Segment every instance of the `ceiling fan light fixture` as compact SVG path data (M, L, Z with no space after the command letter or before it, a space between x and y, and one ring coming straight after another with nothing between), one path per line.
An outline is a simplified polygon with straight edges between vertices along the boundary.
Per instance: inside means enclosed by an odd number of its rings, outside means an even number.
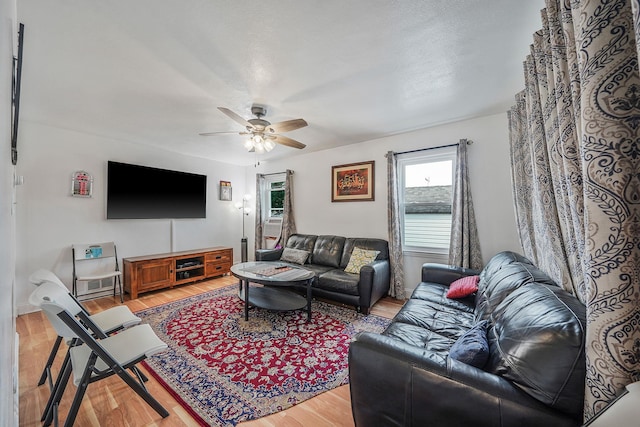
M248 138L244 143L244 147L250 152L264 153L273 150L277 144L299 149L305 148L305 145L295 140L279 134L301 128L308 125L304 119L298 119L288 120L272 124L268 121L261 118L266 114L265 106L253 105L251 111L256 117L248 120L227 108L223 107L217 107L221 112L244 127L246 131L238 132L239 134L248 136ZM213 135L219 133L234 133L232 132L210 132L199 134L205 136Z
M265 139L264 146L265 150L268 152L274 149L276 145L274 142L269 139L267 139L266 141Z

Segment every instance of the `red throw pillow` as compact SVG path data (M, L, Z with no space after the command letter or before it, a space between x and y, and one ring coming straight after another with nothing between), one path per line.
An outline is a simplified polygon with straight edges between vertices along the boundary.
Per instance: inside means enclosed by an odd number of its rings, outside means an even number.
M455 281L451 283L448 291L446 296L449 298L461 298L466 297L474 293L478 290L478 286L479 276L466 276Z

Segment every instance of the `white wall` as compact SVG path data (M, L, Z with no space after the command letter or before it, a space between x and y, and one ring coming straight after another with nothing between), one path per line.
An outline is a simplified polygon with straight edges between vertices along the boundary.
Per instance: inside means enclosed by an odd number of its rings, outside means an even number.
M247 183L254 182L256 173L271 173L290 169L294 171L294 200L295 218L298 232L309 234L333 234L351 237L365 237L388 238L387 228L386 151L398 152L455 143L464 137L475 142L468 149L469 174L482 251L485 262L496 253L503 250L521 251L516 230L511 188L507 114L492 116L458 122L320 152L302 153L296 157L274 162L261 162L260 167L247 169ZM375 160L375 202L349 202L331 203L331 166L369 160ZM405 285L409 293L420 280L420 267L424 261L447 261L434 258L430 259L413 254L405 256Z
M242 217L234 206L244 193L255 193L255 174L294 170L294 201L298 231L302 233L387 238L386 151L396 152L454 143L463 137L475 141L468 149L470 176L484 261L500 250L521 250L516 233L511 190L507 122L506 113L487 117L459 122L324 151L305 153L285 160L269 162L262 161L260 166L244 168L208 160L177 155L134 144L25 121L21 123L21 144L18 174L23 175L25 182L17 191L17 237L16 294L19 314L32 311L27 299L33 287L28 282L28 275L37 268L48 268L57 273L67 285L71 285L70 245L74 242L116 240L120 257L125 257L221 245L234 247L234 257L239 260ZM209 175L207 219L193 220L175 220L173 244L170 220L105 220L105 180L107 159ZM368 160L375 160L375 201L332 203L330 196L331 166ZM90 199L70 197L71 175L76 170L85 170L94 175L94 196ZM405 257L405 285L409 293L420 280L420 267L424 261L447 261L413 254ZM218 201L218 184L220 180L232 181L233 202ZM247 220L250 259L253 252L253 213Z
M13 293L15 276L15 219L12 202L14 194L13 178L14 168L11 162L10 150L11 134L11 86L13 47L17 45L17 26L15 18L16 7L15 0L0 0L0 77L0 155L0 224L0 296L0 365L0 426L18 426L17 403L17 367L15 337L15 302Z
M21 135L20 160L17 172L24 177L24 184L17 188L17 246L16 287L18 310L20 314L34 310L28 303L28 297L34 286L27 282L29 274L40 267L52 270L71 288L72 279L71 244L110 241L117 242L119 258L217 246L232 246L237 260L240 256L241 218L233 204L242 197L245 181L244 168L203 159L178 155L141 145L53 127L22 120L20 129ZM172 220L106 220L106 169L108 160L125 162L207 175L207 219L175 219L172 233ZM72 173L83 169L94 176L93 198L70 197ZM232 186L241 191L233 191L234 201L218 201L219 180L231 181Z

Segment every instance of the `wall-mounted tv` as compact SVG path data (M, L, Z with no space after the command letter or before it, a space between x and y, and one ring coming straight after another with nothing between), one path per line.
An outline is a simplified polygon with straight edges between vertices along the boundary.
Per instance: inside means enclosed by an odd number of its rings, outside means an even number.
M107 219L206 218L206 213L207 176L196 174L123 163L108 160L107 191Z

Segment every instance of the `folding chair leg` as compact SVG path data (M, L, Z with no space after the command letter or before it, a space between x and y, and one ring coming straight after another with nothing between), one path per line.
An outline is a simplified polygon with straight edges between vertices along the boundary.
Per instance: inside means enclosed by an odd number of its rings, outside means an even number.
M130 368L132 372L134 372L140 383L140 384L144 386L144 383L148 381L148 377L136 366L133 366Z
M139 383L130 375L126 371L119 368L115 369L117 375L121 377L140 397L160 415L165 418L169 415L168 411L148 392L144 386Z
M114 289L113 294L115 298L116 292L116 282L117 282L120 295L120 299L122 304L124 301L123 294L122 283L120 277L121 276L117 276L113 278Z
M62 337L58 336L51 351L45 366L38 383L38 387L42 385L50 375L50 369L56 356L62 341Z
M98 356L93 353L90 357L85 368L80 382L77 387L76 393L66 418L64 426L67 427L72 427L74 423L83 398L86 392L86 390L90 382L93 370Z
M72 366L69 353L67 351L62 367L48 401L43 412L41 419L45 427L49 426L57 417L57 407L64 393L67 384L72 372Z

